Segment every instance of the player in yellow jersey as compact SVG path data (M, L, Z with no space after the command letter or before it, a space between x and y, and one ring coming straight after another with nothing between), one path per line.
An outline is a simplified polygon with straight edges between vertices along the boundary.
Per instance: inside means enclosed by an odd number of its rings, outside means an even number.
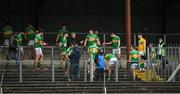
M146 41L143 37L142 34L139 34L138 37L139 41L138 39L138 49L140 58L140 62L139 66L140 64L139 68L140 66L140 71L144 71L145 69L144 70L145 65L145 61L142 61L146 59Z

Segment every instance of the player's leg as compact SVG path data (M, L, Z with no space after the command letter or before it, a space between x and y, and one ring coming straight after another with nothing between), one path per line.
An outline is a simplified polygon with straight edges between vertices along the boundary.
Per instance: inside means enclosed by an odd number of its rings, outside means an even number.
M39 52L39 48L35 48L35 59L34 66L34 70L39 70L40 69L38 63L39 65L39 60L40 56Z

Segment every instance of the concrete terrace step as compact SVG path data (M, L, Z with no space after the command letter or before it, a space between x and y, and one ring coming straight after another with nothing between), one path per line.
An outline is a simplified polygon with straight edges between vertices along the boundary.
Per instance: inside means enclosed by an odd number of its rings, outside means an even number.
M41 83L32 82L30 83L6 83L3 87L4 94L5 93L44 93L103 93L104 91L104 87L103 82L65 82L49 83L51 82ZM135 93L133 92L140 93L154 93L152 92L160 93L164 92L175 93L180 92L180 82L174 83L168 83L162 82L164 83L156 82L149 83L141 82L107 82L106 84L107 92L110 93Z

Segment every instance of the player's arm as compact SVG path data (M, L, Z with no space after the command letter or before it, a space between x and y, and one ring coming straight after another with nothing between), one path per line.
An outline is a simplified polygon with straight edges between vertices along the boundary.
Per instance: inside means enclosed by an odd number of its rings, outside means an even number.
M101 45L99 38L97 38L97 44L100 45Z
M104 43L102 44L107 45L112 44L112 40L111 42Z
M56 38L56 44L58 42L60 35L58 34Z
M144 51L146 51L146 41L145 39L143 43L144 47Z
M65 56L68 62L69 61L70 61L69 55L67 53Z
M27 32L24 33L24 37L27 41Z
M84 42L84 47L86 47L87 41L87 37Z

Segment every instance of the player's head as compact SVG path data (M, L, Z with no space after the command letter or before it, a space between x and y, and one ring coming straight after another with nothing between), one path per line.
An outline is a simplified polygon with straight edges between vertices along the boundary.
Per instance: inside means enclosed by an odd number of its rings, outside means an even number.
M64 37L68 37L68 33L66 31L63 35Z
M19 33L23 35L24 33L25 32L21 32Z
M99 48L99 51L98 52L102 55L104 51L103 48Z
M163 40L162 38L159 38L159 41L160 43L164 41Z
M62 24L62 29L66 29L66 24Z
M36 32L34 33L41 35L42 35L42 32L40 30L36 30Z
M155 45L152 43L150 43L149 46L151 48Z
M115 35L112 31L110 36L112 37L116 36Z
M99 31L95 30L94 33L95 34L99 34Z
M141 39L142 38L142 34L138 34L138 38Z
M74 38L76 37L76 33L75 32L71 32L71 37Z
M89 34L94 34L93 30L91 30L93 29L89 30Z

